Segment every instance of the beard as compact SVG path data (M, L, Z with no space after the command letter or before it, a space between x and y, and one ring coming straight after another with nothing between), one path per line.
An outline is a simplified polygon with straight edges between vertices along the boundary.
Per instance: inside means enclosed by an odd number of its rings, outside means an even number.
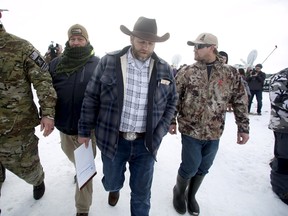
M132 44L132 53L133 57L140 61L144 62L151 57L152 53L149 53L145 54L140 51L141 50L136 50L134 46Z

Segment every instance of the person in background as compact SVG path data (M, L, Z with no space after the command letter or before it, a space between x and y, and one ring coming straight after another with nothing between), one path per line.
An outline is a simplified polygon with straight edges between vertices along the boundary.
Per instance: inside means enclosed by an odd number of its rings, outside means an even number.
M50 45L49 44L48 49L44 56L45 61L48 63L49 63L55 58L61 55L63 50L62 46L60 44L56 43L55 47L53 41L52 41Z
M56 105L55 124L56 128L60 131L61 147L63 151L71 162L75 165L74 150L80 146L77 140L78 138L78 121L80 117L81 108L86 87L100 59L94 55L94 49L89 40L88 33L84 26L76 24L70 27L68 31L68 41L66 42L64 51L62 55L52 60L49 65L49 70L53 80L53 85L57 93L58 97ZM77 211L76 216L84 216L88 215L90 207L92 203L93 182L91 179L80 191L78 188L78 184L76 181L75 202L76 209ZM94 152L94 158L96 154L96 143L95 138L92 141L92 148ZM90 134L93 138L93 134L90 130Z
M272 189L279 197L284 203L288 205L288 68L286 68L273 75L270 82L269 95L271 107L269 127L274 133L274 157L270 164L271 168L270 178Z
M176 211L180 214L185 214L188 208L188 213L192 215L199 215L200 209L195 196L204 178L212 165L218 150L219 142L225 126L225 117L228 101L232 104L238 130L236 139L238 144L245 144L249 138L249 121L247 107L247 94L242 83L240 76L235 68L222 62L217 50L218 44L218 40L216 36L210 33L202 33L193 41L188 41L187 44L194 47L194 58L197 62L191 65L185 67L177 73L176 80L176 85L179 98L177 106L177 112L172 122L169 130L170 134L176 134L177 130L176 120L177 118L179 132L181 133L182 145L181 161L176 180L176 184L173 189L173 205Z
M227 53L223 51L219 51L219 55L223 58L219 59L225 64L229 64L228 63L229 58L228 60L228 54Z
M132 31L123 25L119 26L122 32L130 36L131 45L117 51L106 54L101 60L87 87L79 121L79 143L89 143L89 133L95 126L97 145L101 151L103 166L103 175L102 182L105 190L109 191L108 204L114 207L117 203L125 180L126 163L129 163L130 177L129 184L131 189L130 210L132 216L149 216L151 191L155 159L157 152L163 137L167 134L171 120L176 109L177 96L175 82L171 66L155 54L154 50L156 42L163 42L169 39L169 32L162 36L157 36L157 27L156 20L143 17L139 17Z
M1 105L0 108L0 163L1 164L0 175L1 179L0 184L0 195L2 184L5 179L5 169L10 171L25 181L33 186L33 199L38 200L45 194L44 172L40 161L38 149L38 142L39 138L35 135L35 129L40 123L40 131L43 131L43 137L47 136L54 130L54 121L55 107L57 96L52 84L51 77L47 70L48 66L38 50L28 41L12 34L7 32L1 22L0 25L0 98ZM36 95L38 98L41 112L39 113L36 105L33 99L33 90L36 90Z
M265 73L261 71L263 67L262 64L257 64L254 70L250 70L250 72L246 79L251 93L251 97L249 98L248 111L250 113L253 100L254 96L256 96L257 104L257 115L261 115L262 103L262 97L263 87L266 76L266 74Z
M253 68L249 66L249 67L246 68L245 75L245 79L247 82L247 77L250 75L253 70Z
M222 58L219 59L225 64L228 64L228 54L227 53L223 51L219 51L219 54ZM231 103L228 103L227 106L227 111L229 112L233 112L232 106Z
M173 73L174 77L175 77L177 73L177 69L175 65L171 65L171 66Z

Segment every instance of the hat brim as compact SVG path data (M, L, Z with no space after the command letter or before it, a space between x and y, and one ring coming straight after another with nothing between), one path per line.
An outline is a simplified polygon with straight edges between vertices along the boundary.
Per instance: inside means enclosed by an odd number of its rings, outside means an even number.
M124 34L131 36L131 35L142 39L145 40L152 42L163 42L169 39L170 38L170 34L168 33L165 34L161 37L158 36L150 33L148 33L137 31L131 31L126 27L123 24L122 26L121 24L120 29Z
M206 44L202 41L187 41L187 45L192 46L194 46L196 44Z

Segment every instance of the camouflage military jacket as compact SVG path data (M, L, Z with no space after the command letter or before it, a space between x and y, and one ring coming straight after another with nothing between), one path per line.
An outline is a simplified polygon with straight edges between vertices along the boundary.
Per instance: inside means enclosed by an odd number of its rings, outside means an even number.
M52 85L51 77L47 70L47 65L37 50L27 41L11 34L7 33L4 29L0 27L0 136L4 134L9 133L12 129L17 130L25 128L32 128L36 126L40 123L39 118L38 109L33 99L32 84L36 92L42 112L42 116L47 116L54 117L55 112L54 109L56 102L56 93Z
M232 104L238 128L238 132L242 132L249 133L248 102L248 97L240 76L234 67L221 63L217 60L212 67L210 78L208 79L207 67L205 63L197 62L189 66L185 67L176 74L176 85L179 98L177 108L177 120L179 125L178 128L181 133L191 136L194 138L202 140L212 140L220 138L224 130L226 110L228 102Z
M273 130L274 131L282 133L288 133L288 68L287 68L272 76L270 81L269 94L271 105L269 128Z

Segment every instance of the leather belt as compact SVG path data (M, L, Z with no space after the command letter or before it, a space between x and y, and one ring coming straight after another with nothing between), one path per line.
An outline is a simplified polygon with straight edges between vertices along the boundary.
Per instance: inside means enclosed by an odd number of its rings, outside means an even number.
M129 141L133 141L140 138L144 138L145 137L145 133L129 132L123 132L119 131L119 136L120 136Z

